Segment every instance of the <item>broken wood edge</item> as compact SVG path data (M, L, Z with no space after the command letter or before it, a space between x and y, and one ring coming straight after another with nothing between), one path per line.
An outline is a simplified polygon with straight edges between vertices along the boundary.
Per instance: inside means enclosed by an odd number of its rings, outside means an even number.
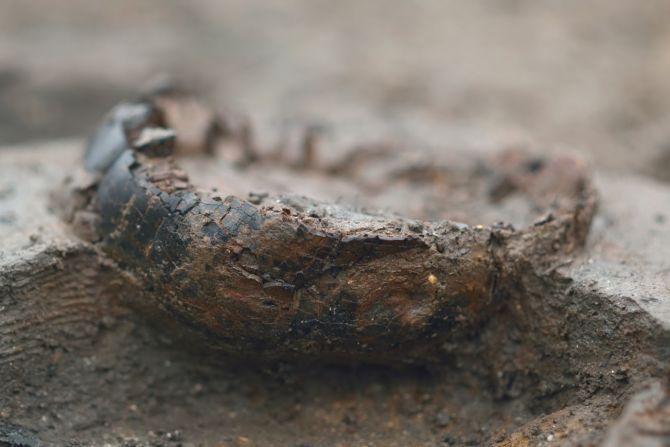
M583 246L598 200L586 169L573 162L570 167L544 159L538 166L523 158L496 167L513 186L535 199L553 198L558 207L531 226L519 232L504 224L473 227L448 221L432 222L369 215L306 199L310 212L281 198L268 197L257 204L235 197L197 191L171 155L175 152L175 138L165 131L154 131L154 126L167 124L159 101L146 101L108 119L89 146L86 159L107 160L97 164L100 177L88 185L72 216L92 212L93 238L107 255L137 276L144 289L169 316L205 334L223 352L280 359L306 356L388 362L422 362L443 357L442 344L455 334L471 331L488 317L508 292L506 287L530 265L537 270ZM123 135L126 148L105 141L105 131Z

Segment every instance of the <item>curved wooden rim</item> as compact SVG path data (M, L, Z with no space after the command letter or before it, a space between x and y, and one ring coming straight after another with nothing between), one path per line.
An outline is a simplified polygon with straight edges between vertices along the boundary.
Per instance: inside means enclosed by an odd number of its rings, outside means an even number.
M201 332L218 348L231 353L254 353L271 358L313 356L330 358L399 359L418 361L440 357L445 340L477 326L504 298L506 281L518 274L518 265L548 262L583 245L596 207L596 193L582 167L565 159L540 160L509 157L500 161L498 166L511 186L537 199L552 197L556 208L525 230L515 231L504 225L472 227L447 221L427 222L401 218L372 216L305 199L312 211L273 201L257 204L236 197L198 192L174 159L175 133L166 127L165 113L155 100L117 107L91 140L85 159L87 168L102 174L89 207L98 215L97 228L104 251L123 267L128 269L168 314Z

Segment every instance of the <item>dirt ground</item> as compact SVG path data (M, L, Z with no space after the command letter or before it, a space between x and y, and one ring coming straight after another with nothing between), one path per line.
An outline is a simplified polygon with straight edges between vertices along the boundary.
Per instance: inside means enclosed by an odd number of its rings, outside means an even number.
M628 224L634 222L658 271L668 271L665 248L651 249L667 235L665 195L653 182L616 183L619 175L638 174L670 182L670 3L660 0L534 2L529 0L479 1L270 1L228 0L88 2L84 0L8 1L0 4L0 146L22 145L0 160L0 292L0 371L11 378L0 385L0 446L86 445L133 446L306 446L598 445L630 395L644 388L670 358L668 331L627 299L614 299L623 284L610 267L629 268L634 250L625 250ZM387 139L482 154L505 148L528 148L539 152L574 151L583 154L602 175L598 185L605 189L603 211L595 222L589 255L551 284L523 284L544 293L517 298L473 340L455 349L448 366L401 368L276 364L264 370L206 360L151 327L124 306L136 296L120 272L106 266L62 229L45 196L80 157L81 140L46 145L39 142L87 136L110 106L167 77L186 82L218 108L240 111L262 126L287 130L306 123L333 127L344 140ZM12 345L23 328L20 320L38 297L51 313L34 351L17 352ZM42 253L53 241L33 232L36 215L48 233L68 243ZM647 193L636 212L647 220L639 226L625 205L638 201L629 191ZM652 292L640 281L626 287L659 296L670 289L670 280ZM39 213L16 205L32 195L42 199ZM39 254L35 266L18 265L11 257ZM650 313L668 308L645 296L640 300ZM25 190L15 186L30 175L37 179ZM216 176L195 161L190 169ZM27 271L38 272L33 279L20 276Z
M155 313L152 295L145 295L135 281L74 235L54 209L50 193L82 155L79 141L25 146L0 152L0 214L9 220L0 227L0 335L0 433L0 447L74 446L183 447L313 446L317 447L494 445L500 447L532 445L598 446L630 396L660 377L669 360L668 301L652 277L631 281L625 276L638 274L625 264L637 265L652 251L657 261L639 267L644 273L668 268L666 255L656 234L667 229L656 221L670 192L610 179L601 179L602 206L587 253L559 272L523 276L491 318L475 331L447 338L441 362L402 368L403 359L381 366L354 364L325 365L321 362L275 362L259 366L236 362L183 335L179 320L146 317ZM466 207L472 216L479 210L498 216L518 217L519 203L504 201L493 208L478 200ZM189 162L190 171L213 177L223 161L200 158ZM636 232L629 232L631 220L615 206L630 210L632 202L638 205L633 212L646 217ZM641 295L639 300L614 282L618 277Z

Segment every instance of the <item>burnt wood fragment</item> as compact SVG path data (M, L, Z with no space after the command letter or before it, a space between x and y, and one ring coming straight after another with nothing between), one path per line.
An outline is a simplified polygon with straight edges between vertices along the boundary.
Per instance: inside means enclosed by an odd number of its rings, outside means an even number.
M472 181L487 180L491 185L488 199L494 202L515 191L523 194L541 216L527 228L518 232L508 225L473 226L447 221L427 221L369 214L307 199L268 195L250 200L199 191L173 158L174 135L170 129L155 129L167 122L149 118L167 116L159 100L150 101L117 109L98 131L87 152L86 167L103 173L80 210L96 213L95 226L103 251L138 280L154 306L202 335L218 350L248 358L270 360L300 358L410 363L441 360L445 343L476 331L513 290L520 276L530 267L551 266L579 248L586 237L596 206L596 197L585 168L572 158L536 159L513 153L483 162L479 174L472 172ZM112 129L125 137L125 148L118 140L105 137ZM313 168L314 142L310 142L309 161L301 168ZM309 212L297 203L308 200Z

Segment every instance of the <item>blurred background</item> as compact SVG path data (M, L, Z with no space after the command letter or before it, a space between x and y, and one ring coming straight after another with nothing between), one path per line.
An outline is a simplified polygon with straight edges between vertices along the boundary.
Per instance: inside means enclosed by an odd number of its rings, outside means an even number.
M110 105L133 96L143 86L165 75L179 79L201 91L214 104L239 110L261 120L323 120L361 128L380 126L386 130L438 142L442 139L478 139L582 151L601 169L644 173L670 182L670 3L666 0L568 0L541 2L530 0L443 0L427 1L397 0L225 0L116 0L108 3L85 0L4 0L0 5L0 145L10 145L31 140L86 136Z

